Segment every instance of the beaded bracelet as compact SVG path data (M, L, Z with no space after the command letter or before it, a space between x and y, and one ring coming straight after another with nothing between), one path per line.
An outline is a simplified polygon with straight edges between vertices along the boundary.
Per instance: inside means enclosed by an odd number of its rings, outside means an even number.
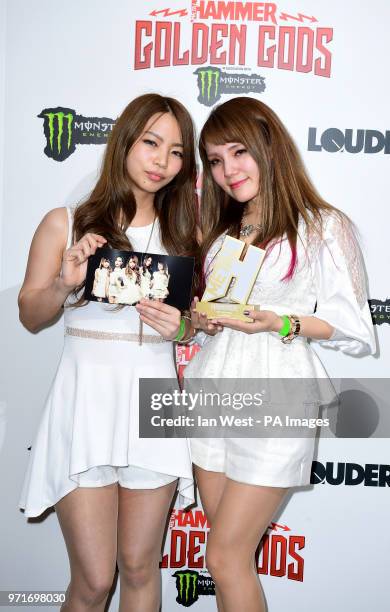
M297 316L298 315L290 314L292 315L288 315L289 321L290 319L291 327L290 332L284 337L281 338L281 341L285 344L290 344L299 334L301 325L300 320Z

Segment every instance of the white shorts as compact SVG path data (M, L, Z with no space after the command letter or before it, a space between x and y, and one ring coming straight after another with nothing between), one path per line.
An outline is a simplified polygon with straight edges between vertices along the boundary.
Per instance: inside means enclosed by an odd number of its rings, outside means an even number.
M177 476L173 476L134 466L117 467L109 465L98 466L93 467L86 471L78 474L74 480L77 480L79 487L100 487L109 485L118 482L120 486L131 489L154 489L168 484L177 480Z
M190 444L193 463L206 470L225 473L228 478L246 484L264 486L283 487L302 486L310 484L310 477L314 446L314 439L291 438L191 438Z

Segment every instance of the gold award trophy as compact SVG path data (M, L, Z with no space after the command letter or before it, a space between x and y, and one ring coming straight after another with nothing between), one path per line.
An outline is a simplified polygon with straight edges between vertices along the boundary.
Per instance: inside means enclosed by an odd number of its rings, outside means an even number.
M206 288L201 301L196 304L196 311L206 314L208 319L226 317L248 322L253 322L251 318L243 314L245 310L260 310L260 305L251 305L246 303L248 299L264 258L265 252L264 250L227 235L220 251L216 257L213 269L207 281ZM240 260L243 250L248 247L244 258Z

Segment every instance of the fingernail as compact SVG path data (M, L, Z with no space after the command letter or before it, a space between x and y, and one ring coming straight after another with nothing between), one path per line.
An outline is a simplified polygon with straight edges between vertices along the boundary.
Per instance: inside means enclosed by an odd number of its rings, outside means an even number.
M249 315L250 313L250 311L248 310L246 310L244 311L243 312L244 315Z

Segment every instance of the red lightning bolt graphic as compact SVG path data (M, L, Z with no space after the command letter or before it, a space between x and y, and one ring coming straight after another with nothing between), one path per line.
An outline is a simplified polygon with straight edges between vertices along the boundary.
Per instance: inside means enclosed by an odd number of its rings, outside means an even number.
M285 531L290 531L291 529L287 526L280 525L276 523L272 522L269 528L276 531L278 530L278 528L282 529Z
M312 22L318 22L318 21L315 17L311 16L312 17L298 13L298 17L293 16L286 13L282 13L279 18L282 20L286 21L290 19L301 22L302 24L304 19L310 20Z
M187 14L187 10L185 9L175 11L171 11L168 7L167 9L158 10L154 10L149 14L152 16L157 16L157 15L162 13L164 17L172 16L177 14L181 16L186 16Z

